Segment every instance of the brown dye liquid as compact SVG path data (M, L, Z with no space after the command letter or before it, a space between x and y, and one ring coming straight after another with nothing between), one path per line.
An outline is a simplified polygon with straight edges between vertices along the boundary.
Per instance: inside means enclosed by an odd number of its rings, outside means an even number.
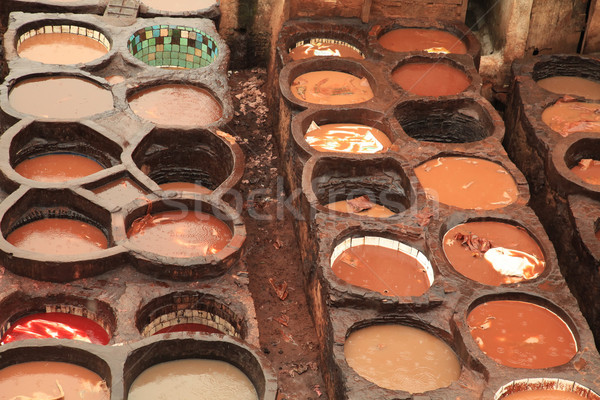
M85 156L74 154L47 154L28 159L20 163L14 168L17 173L26 178L37 181L44 182L62 182L74 179L85 177L104 169L104 167L94 160Z
M175 1L171 0L142 0L142 3L150 7L158 10L174 12L194 11L207 8L217 3L215 0L179 0Z
M387 136L380 130L364 125L348 123L324 124L306 133L305 138L306 142L313 148L319 151L326 152L337 152L361 154L369 154L385 152L390 148L391 142Z
M582 159L578 164L571 169L572 172L585 182L589 184L596 185L600 185L600 161L596 160L588 159Z
M516 201L518 197L518 189L512 176L501 166L493 162L481 159L464 157L441 157L429 161L415 168L415 173L429 197L436 199L441 203L465 209L477 209L490 210L504 207Z
M459 225L449 230L445 235L443 241L443 250L448 260L454 269L461 274L471 279L484 284L498 286L504 284L519 282L528 279L533 279L543 272L545 265L542 251L534 239L522 228L504 223L489 221L483 222L471 222ZM469 235L488 240L494 248L502 248L510 250L516 250L525 254L514 253L512 261L522 266L523 275L510 275L503 273L509 266L503 264L506 260L495 262L480 252L472 250L468 245L463 244L461 240L456 239L456 234Z
M364 216L379 218L386 218L391 217L397 214L386 207L378 204L373 204L372 208L366 210L358 211L354 211L354 208L345 200L341 200L343 201L339 201L327 204L327 208L331 210L345 213L349 213Z
M555 390L543 390L527 390L513 393L500 399L505 400L584 400L589 398L587 396L583 397L574 392Z
M166 85L155 86L139 91L127 98L133 112L142 118L159 125L186 126L205 126L217 121L222 117L222 107L212 94L208 90L194 86L179 84L170 84Z
M528 302L501 300L488 302L478 306L469 313L467 320L471 335L482 351L489 357L500 364L510 367L518 368L537 369L549 368L566 364L577 354L577 345L573 334L565 322L555 314L546 308Z
M340 57L359 59L365 58L355 49L343 44L335 43L309 43L297 47L288 52L293 60L300 60L315 57L327 56Z
M97 374L87 369L77 365L59 362L34 361L9 366L0 370L0 400L38 399L43 400L65 399L110 400L110 392L104 380Z
M570 76L555 76L548 78L542 79L536 82L539 86L553 93L562 94L566 94L584 97L588 99L596 100L600 99L600 82L598 82L580 77Z
M22 42L17 49L20 57L48 64L74 64L90 62L108 53L108 49L100 42L92 38L81 35L69 33L47 33L45 34L38 34L27 39Z
M147 193L129 178L124 178L104 185L93 190L94 193L101 198L107 200L120 204L125 204L139 198L145 198Z
M190 192L200 194L211 194L213 191L201 185L189 182L169 182L159 185L162 190L166 191L168 190L182 192Z
M565 137L577 132L600 132L600 103L568 102L562 102L560 101L545 109L542 114L542 121L561 136Z
M16 111L44 118L63 119L79 119L108 111L113 109L113 97L111 92L91 81L77 77L60 76L56 77L44 77L27 79L17 84L9 93L9 102Z
M290 87L293 95L297 98L306 102L314 104L334 105L351 104L361 103L372 99L374 95L367 79L358 77L347 73L336 71L313 71L301 75L294 80Z
M393 390L403 390L412 393L419 393L448 386L460 377L461 365L451 348L445 343L436 337L422 330L403 325L377 325L358 330L350 334L344 345L344 353L349 366L355 370L359 375L381 387Z
M412 93L422 96L444 96L457 94L462 92L469 86L471 82L467 75L462 71L458 69L442 63L410 63L399 67L392 72L392 80L405 90Z
M333 262L332 269L336 276L350 284L371 290L389 296L420 296L428 290L431 284L424 267L417 259L403 252L380 246L368 245L359 245L347 249Z
M108 248L108 240L101 230L87 223L78 220L62 218L45 218L31 222L16 229L7 236L6 240L13 245L22 249L44 254L63 255L84 254Z
M455 36L448 32L434 29L404 28L390 31L381 36L378 40L382 47L392 51L399 52L424 51L431 49L435 52L447 52L459 54L466 54L467 51L465 43Z
M192 359L185 359L166 362L155 365L147 369L138 376L129 389L127 400L152 400L173 399L208 400L258 400L257 392L249 378L240 370L227 362L216 360Z
M212 215L196 211L168 211L154 214L149 214L135 221L129 229L127 234L131 243L145 250L166 256L175 257L197 257L215 254L226 246L232 238L232 232L224 222Z

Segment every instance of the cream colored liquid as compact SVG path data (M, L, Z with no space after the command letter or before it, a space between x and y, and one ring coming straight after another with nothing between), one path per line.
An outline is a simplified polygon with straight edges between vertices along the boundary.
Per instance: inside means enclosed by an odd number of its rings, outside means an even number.
M381 387L393 390L403 390L412 393L420 393L448 386L460 377L461 365L452 349L445 343L436 337L422 330L402 325L377 325L355 331L348 337L344 346L344 351L347 362L359 375Z
M244 373L232 365L223 361L198 359L187 359L167 362L155 365L147 369L136 378L129 390L127 400L158 400L173 399L206 400L258 400L258 395L252 383Z
M76 400L80 399L91 400L110 400L110 392L102 378L92 371L77 365L60 362L49 362L37 361L35 362L27 362L10 366L0 370L0 400L23 399L18 396L26 396L33 399L63 399L60 392L64 393L64 400Z
M592 80L573 76L556 76L547 78L537 81L537 84L548 91L559 94L567 94L584 97L588 99L596 100L600 99L600 83Z

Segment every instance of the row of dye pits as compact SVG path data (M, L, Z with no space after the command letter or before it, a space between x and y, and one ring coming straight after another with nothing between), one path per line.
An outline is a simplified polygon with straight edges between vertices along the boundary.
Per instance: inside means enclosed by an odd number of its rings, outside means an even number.
M447 387L460 377L461 365L453 350L442 340L422 330L404 325L377 324L348 331L344 346L344 361L361 377L383 388L418 393ZM565 313L557 307L542 306L533 301L491 299L471 308L466 317L470 335L485 355L501 365L514 368L543 369L568 364L578 352L577 340L569 321L559 317ZM543 272L545 265L543 253L536 240L523 228L510 221L474 221L456 226L446 232L442 239L445 258L459 274L483 284L499 286L536 278ZM430 262L422 252L401 242L381 236L355 236L344 238L333 250L329 266L335 277L326 271L325 276L384 296L419 297L428 291L434 280L434 271ZM466 157L437 157L417 167L414 172L425 189L441 203L463 209L489 209L502 208L515 201L519 191L509 172L491 161ZM296 65L281 72L285 78L280 82L284 95L289 84L291 95L286 96L291 102L309 108L313 105L338 105L362 103L375 97L368 79L343 72L325 70L297 73L288 71L307 69ZM387 135L371 126L360 126L348 123L320 125L310 118L320 114L310 110L296 117L301 120L299 124L292 122L292 135L307 152L372 153L386 152L392 145ZM472 83L466 74L444 63L406 63L393 70L391 77L399 86L415 95L440 97L462 93ZM505 386L496 394L497 398L523 399L528 398L597 398L596 394L573 383L541 380L516 388L514 384ZM337 39L315 39L298 42L289 52L293 60L323 56L364 58L355 47ZM381 218L394 216L402 207L392 210L374 202L367 196L354 197L346 191L339 197L350 199L333 202L331 193L321 204L337 211ZM403 126L409 135L411 131L427 136L416 139L426 142L453 142L453 138L443 134L443 126L451 113L435 122L423 123L412 130L409 122ZM456 47L457 37L451 38L449 43L440 42L449 36L444 32L437 42L429 42L421 48L399 49L398 51L431 50L435 52ZM394 50L384 42L392 35L402 37L402 28L383 35L380 40L387 49ZM436 125L438 135L421 132L423 126ZM478 198L475 192L500 197L493 200ZM438 31L422 30L416 34L437 35ZM412 36L419 29L405 29ZM330 120L334 112L322 112ZM344 165L352 171L352 161ZM551 80L541 85L556 85ZM354 120L362 113L354 111ZM460 197L461 188L468 195ZM444 86L445 81L457 86ZM464 142L477 142L482 137ZM415 43L406 39L403 43Z
M135 177L117 166L122 150L114 141L85 124L69 123L50 123L26 121L18 124L7 148L12 147L10 172L16 184L50 187L93 182L89 189L110 207L119 206L154 191L173 190L206 194L230 177L235 157L227 146L206 144L206 137L216 137L211 131L202 131L196 145L204 153L193 155L196 160L219 159L220 167L218 172L181 164L184 160L175 151L165 156L138 165L148 176L161 175L162 185ZM104 218L104 224L85 214L98 207L91 203L75 212L68 202L81 203L79 196L70 192L60 201L60 210L26 209L19 222L10 227L6 239L20 248L35 252L60 256L89 253L110 246L110 218ZM235 229L208 212L190 211L184 212L178 207L172 211L150 214L132 220L128 232L129 239L148 235L150 229L163 227L164 232L141 247L167 252L164 256L184 259L202 257L220 252L231 240ZM44 119L63 120L81 119L113 108L112 95L89 79L62 76L51 78L25 78L12 87L9 96L11 105L19 112ZM9 398L38 390L34 396L44 394L58 398L74 396L82 389L92 398L106 399L110 396L107 384L110 373L95 378L75 365L47 362L19 363L1 371L10 388L3 386L1 392ZM40 337L68 338L105 344L110 340L110 323L83 309L68 305L48 306L45 313L31 314L32 310L23 310L26 316L5 326L3 342ZM256 374L240 361L236 367L223 361L198 359L157 365L141 373L138 379L148 381L137 386L135 395L130 388L128 398L149 398L148 392L167 393L176 387L180 391L198 392L202 378L190 380L181 388L181 382L165 385L158 391L152 381L174 368L187 372L191 369L221 381L203 382L204 388L218 386L224 398L256 398L260 382L251 382L247 377ZM158 124L206 126L222 118L219 101L204 89L183 84L149 89L150 96L158 92L159 98L150 99L156 108L144 117ZM158 315L144 326L142 332L143 336L176 331L218 333L239 337L243 332L229 322L229 318L202 309L198 303L194 309L175 308L172 312ZM58 46L67 55L74 53L72 45L108 49L108 39L95 31L55 25L40 28L19 39L19 46L40 39L33 47L38 46L48 55L47 45L66 40L66 46ZM182 96L193 111L198 106L205 109L208 119L194 118L173 120L172 115L183 115L180 108ZM181 238L181 231L188 229L191 242L186 246L166 245L173 239ZM176 30L188 41L191 30L165 26L165 31ZM203 66L168 62L166 66L174 68L198 68ZM33 201L43 193L29 193L16 201L16 208L28 197ZM156 107L157 103L176 104L177 111ZM105 168L117 170L96 182ZM183 166L188 169L182 173L187 180L182 182L176 179ZM136 93L134 101L143 102L145 93ZM146 35L141 42L144 49L152 39ZM44 97L43 104L32 104L33 99ZM53 101L40 93L58 95ZM14 149L14 144L23 141L24 148ZM189 133L187 140L198 139L197 135ZM64 134L72 138L71 143L65 143ZM168 154L176 146L165 145ZM168 131L169 143L173 143L174 136ZM61 150L47 153L51 146ZM148 112L146 102L140 109ZM66 63L82 62L84 60L70 60ZM31 383L42 376L42 382ZM75 54L90 54L75 50ZM85 379L73 379L80 374ZM24 110L18 106L28 104ZM54 103L49 110L43 108ZM66 355L60 359L71 360Z
M600 140L593 136L600 132L600 118L598 117L600 108L600 81L597 74L598 66L596 61L576 58L560 58L541 61L532 65L532 75L523 77L523 82L534 81L534 91L526 96L534 98L540 96L545 97L540 109L536 104L534 112L528 111L532 119L539 126L535 128L549 139L548 144L554 169L562 178L583 191L583 193L593 195L600 189L600 160L598 148ZM596 221L594 226L596 239L600 240L600 231ZM551 134L544 133L548 130Z

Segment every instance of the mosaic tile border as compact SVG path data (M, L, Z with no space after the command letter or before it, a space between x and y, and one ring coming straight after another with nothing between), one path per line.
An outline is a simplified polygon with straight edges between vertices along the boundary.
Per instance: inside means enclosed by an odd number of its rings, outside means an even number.
M136 31L128 40L127 45L130 53L136 58L150 66L188 69L201 68L210 65L220 54L215 40L209 35L200 29L191 27L171 25L152 25Z
M46 25L39 28L31 29L20 35L17 44L17 48L26 40L37 35L57 33L65 33L85 36L93 39L102 44L109 52L111 49L111 44L108 38L102 33L96 30L76 25L66 25L63 24L59 25Z

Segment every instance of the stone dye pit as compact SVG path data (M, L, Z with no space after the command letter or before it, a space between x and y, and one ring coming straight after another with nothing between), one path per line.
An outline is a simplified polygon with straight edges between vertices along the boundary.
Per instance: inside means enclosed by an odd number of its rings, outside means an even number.
M597 400L600 358L585 316L593 315L595 304L577 287L588 259L598 252L600 198L593 194L600 143L587 116L567 120L560 112L544 124L541 113L563 105L594 116L596 60L584 61L584 72L552 73L556 57L537 59L531 81L519 80L528 96L544 98L521 111L516 100L506 116L534 111L538 119L523 126L541 129L548 158L530 165L515 156L515 166L501 144L518 153L534 138L519 139L482 94L489 90L478 72L482 48L464 23L388 18L291 20L270 39L275 64L265 85L262 71L228 71L229 56L250 57L252 30L232 29L229 2L110 1L10 0L4 44L7 73L0 87L0 359L0 388L12 383L10 396L69 398L72 389L115 400L183 395L266 400L319 399L506 399L567 398ZM585 262L567 271L554 235L560 230L536 214L547 171L566 198L545 197L554 217L566 215L581 235L573 262ZM14 385L13 369L27 369L28 378L47 368L66 373L49 377L44 387ZM583 58L564 57L559 64L575 68ZM586 285L594 287L597 275L590 273ZM264 107L264 96L272 96L270 108Z

